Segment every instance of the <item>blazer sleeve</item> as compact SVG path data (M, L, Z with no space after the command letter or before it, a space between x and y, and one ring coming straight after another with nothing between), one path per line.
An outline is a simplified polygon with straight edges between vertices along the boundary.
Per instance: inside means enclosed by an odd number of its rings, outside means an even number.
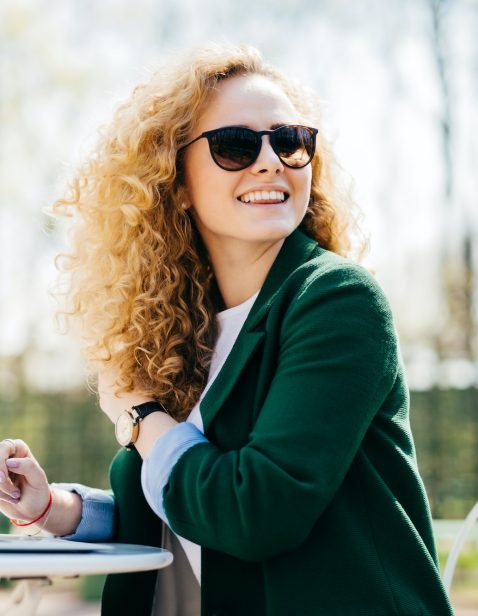
M250 561L260 561L300 546L340 486L370 424L393 386L398 370L398 347L394 325L388 302L377 282L363 267L349 263L310 277L301 287L286 311L282 321L277 369L247 444L238 450L224 452L212 443L199 443L187 450L175 464L163 493L163 503L172 531L196 543Z

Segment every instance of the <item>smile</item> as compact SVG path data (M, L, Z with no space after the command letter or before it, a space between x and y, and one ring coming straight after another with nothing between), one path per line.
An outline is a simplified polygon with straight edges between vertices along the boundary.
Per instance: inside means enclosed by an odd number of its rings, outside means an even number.
M246 203L282 203L286 201L289 197L288 193L280 191L270 191L263 190L259 191L253 191L246 193L238 198L241 202Z

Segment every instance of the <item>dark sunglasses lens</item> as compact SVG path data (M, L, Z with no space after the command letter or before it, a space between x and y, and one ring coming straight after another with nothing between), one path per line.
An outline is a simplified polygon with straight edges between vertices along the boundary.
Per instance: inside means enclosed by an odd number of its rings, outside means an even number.
M271 136L273 148L284 164L290 167L299 168L305 166L310 162L315 150L315 134L306 127L294 126L288 127L282 127L275 131Z
M258 139L254 132L238 127L229 127L220 130L210 137L209 141L211 153L215 162L225 169L234 170L244 169L256 159L258 147Z

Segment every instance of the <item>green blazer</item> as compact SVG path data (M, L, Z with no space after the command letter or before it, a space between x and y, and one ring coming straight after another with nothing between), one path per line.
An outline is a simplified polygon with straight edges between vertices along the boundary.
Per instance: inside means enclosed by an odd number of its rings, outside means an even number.
M364 268L324 249L298 228L286 239L226 361L200 405L205 434L210 442L196 444L183 454L173 468L164 493L164 505L172 531L202 546L201 616L447 616L453 613L440 579L429 505L417 465L409 421L409 398L389 303L375 280ZM115 540L160 545L162 523L149 508L142 494L140 479L141 461L137 453L121 450L112 464L110 478L118 509ZM108 576L103 595L103 615L132 613L150 615L155 573Z

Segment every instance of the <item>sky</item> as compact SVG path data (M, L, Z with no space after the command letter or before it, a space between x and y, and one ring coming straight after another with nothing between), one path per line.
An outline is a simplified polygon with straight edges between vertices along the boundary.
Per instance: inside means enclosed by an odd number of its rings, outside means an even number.
M363 226L370 235L371 250L364 265L372 268L391 302L411 383L419 390L439 380L461 386L478 383L477 367L459 358L440 366L430 342L447 323L439 274L440 258L445 252L452 261L464 229L470 230L476 244L478 212L475 196L478 122L476 109L478 44L473 36L478 22L476 2L448 2L442 21L442 39L450 97L453 193L447 197L442 128L445 104L434 51L429 1L414 0L363 1L359 3L282 0L258 2L171 0L64 1L53 3L42 0L8 0L0 5L0 158L0 356L11 357L26 352L25 377L33 386L59 388L79 385L84 373L76 344L56 331L53 318L55 306L47 292L57 277L52 260L63 247L64 228L52 229L44 211L62 192L69 176L95 142L98 125L107 122L118 102L128 96L135 84L145 80L165 53L183 50L202 41L223 39L254 44L285 73L311 86L321 98L325 131L333 143L335 153L353 183L355 197L364 214Z

